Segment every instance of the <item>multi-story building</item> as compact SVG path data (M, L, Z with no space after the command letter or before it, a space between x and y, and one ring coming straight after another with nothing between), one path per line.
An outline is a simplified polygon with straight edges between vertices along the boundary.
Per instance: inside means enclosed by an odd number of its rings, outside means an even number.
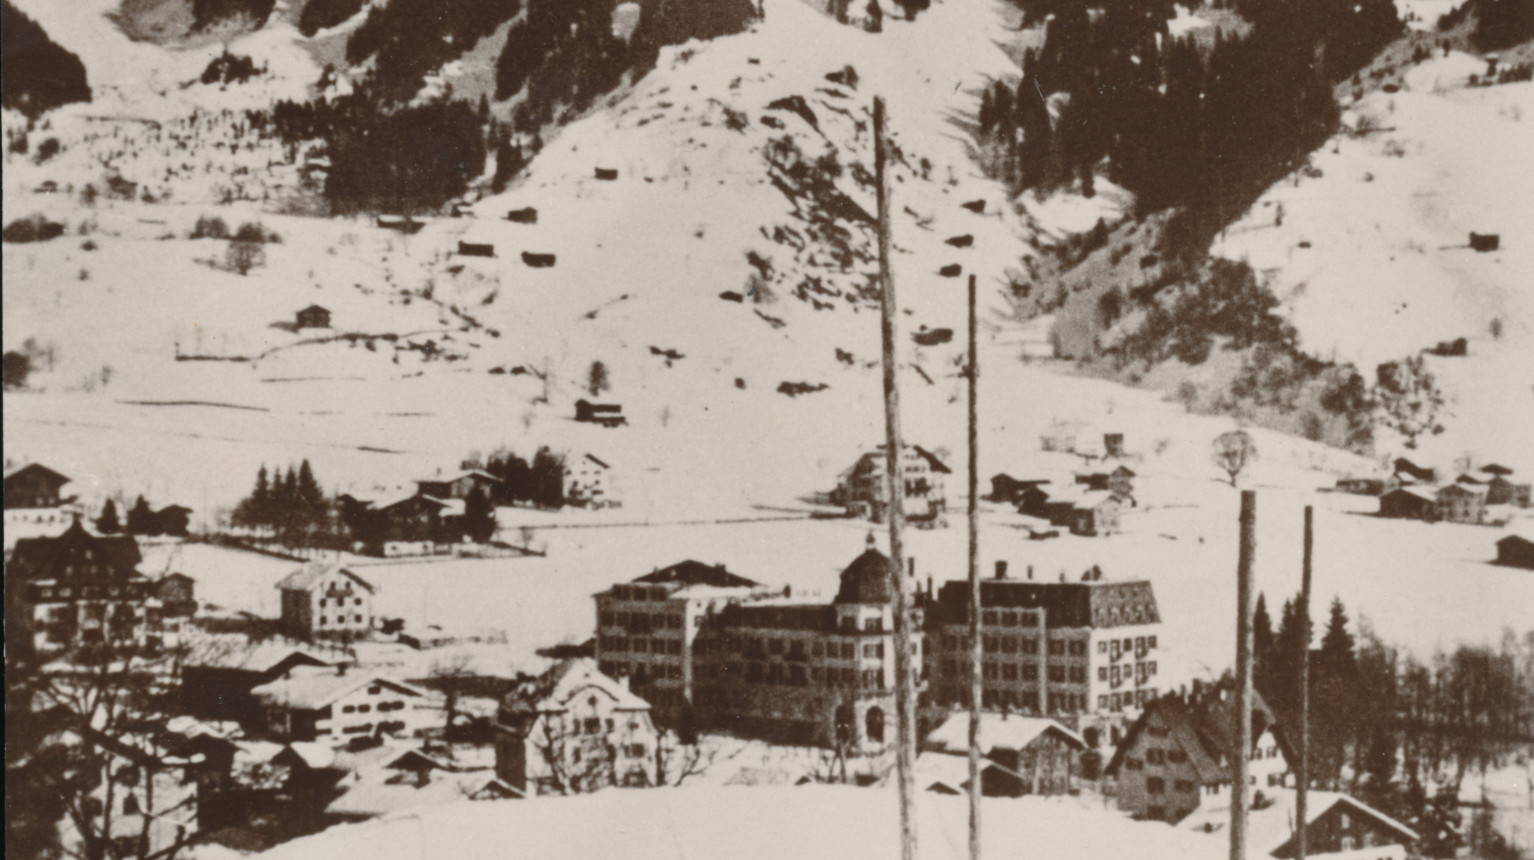
M997 561L995 578L981 581L982 705L989 709L1007 708L1044 716L1133 713L1155 697L1162 626L1152 586L1148 581L1103 581L1099 568L1090 569L1080 582L1034 582L1031 567L1025 580L1008 578L1006 561ZM934 621L934 700L940 705L968 704L970 687L969 584L952 580L940 589Z
M626 684L601 672L590 658L563 660L539 678L509 693L500 704L496 720L496 776L525 796L544 792L585 791L608 785L644 786L657 784L657 733L650 716L650 704L631 692Z
M44 654L81 646L143 647L150 644L147 633L150 611L159 605L153 598L154 583L136 569L142 557L133 536L100 536L90 533L76 520L61 536L19 539L5 565L6 641L11 653Z
M1188 697L1168 695L1152 700L1126 733L1104 773L1116 781L1119 808L1137 817L1176 823L1195 810L1212 805L1229 805L1233 778L1232 758L1238 754L1236 712L1233 691L1227 685L1197 686ZM1249 762L1249 791L1282 789L1288 779L1291 751L1273 715L1260 695L1254 692L1252 706L1252 748L1246 752Z
M937 456L920 446L910 445L903 448L900 459L904 492L903 513L914 524L944 525L946 512L945 476L952 472ZM882 523L887 519L889 503L886 476L886 458L884 445L865 453L840 477L838 485L831 495L831 503L843 506L851 515Z
M716 567L689 560L596 594L598 618L597 655L603 673L631 677L633 690L654 705L657 719L677 723L689 712L697 724L795 743L873 748L882 745L893 731L895 675L894 616L888 557L870 548L841 572L837 596L829 603L796 599L788 592L770 592L758 583ZM921 673L921 634L914 634L913 670ZM917 632L922 628L920 607L916 608Z
M712 622L726 606L766 596L767 590L761 584L726 570L724 566L689 560L660 569L595 595L597 615L596 657L600 671L610 676L627 678L633 689L656 708L657 718L674 723L688 702L694 701L697 681L717 678L718 627Z
M896 690L894 600L888 557L870 547L842 571L836 598L830 604L796 601L788 596L731 606L721 615L722 650L717 677L698 697L703 723L786 743L833 746L871 752L893 739ZM913 607L912 673L922 679L922 606ZM904 579L916 600L913 578Z
M19 509L39 509L58 508L65 501L61 496L62 487L71 482L70 478L44 466L33 463L13 469L7 468L3 480L3 505L6 510Z
M372 600L375 588L360 576L345 568L322 562L309 562L276 584L281 596L281 625L285 635L301 640L326 639L356 640L366 638L371 632L373 623Z

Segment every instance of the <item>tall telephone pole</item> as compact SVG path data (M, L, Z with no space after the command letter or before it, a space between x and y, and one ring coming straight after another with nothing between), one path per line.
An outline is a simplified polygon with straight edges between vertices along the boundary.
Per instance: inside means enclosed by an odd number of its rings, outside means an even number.
M968 734L969 860L980 860L981 854L981 780L980 776L981 712L983 694L980 626L981 606L978 528L978 449L977 392L979 375L977 338L976 277L972 272L968 280L968 476L968 535L969 627L971 660L970 708Z
M904 480L900 465L902 450L895 352L895 321L898 312L889 260L890 246L890 220L886 171L885 114L883 98L874 97L873 112L878 226L878 253L881 288L881 323L884 397L885 403L887 511L890 539L890 581L892 586L895 651L894 660L897 727L897 749L896 762L899 793L902 860L916 860L915 797L915 707L914 680L911 668L912 649L910 597L906 581L902 544Z
M1256 491L1244 490L1241 494L1240 517L1240 538L1238 554L1236 676L1235 704L1237 713L1236 749L1232 751L1233 781L1231 801L1230 860L1246 860L1248 787L1252 744L1252 660L1253 654L1252 585L1256 538L1255 533Z
M1307 807L1308 797L1310 728L1309 723L1309 691L1310 605L1313 555L1313 507L1308 505L1304 509L1302 572L1302 585L1299 599L1298 614L1301 633L1299 640L1299 696L1300 706L1299 759L1297 771L1296 806L1296 860L1307 860Z

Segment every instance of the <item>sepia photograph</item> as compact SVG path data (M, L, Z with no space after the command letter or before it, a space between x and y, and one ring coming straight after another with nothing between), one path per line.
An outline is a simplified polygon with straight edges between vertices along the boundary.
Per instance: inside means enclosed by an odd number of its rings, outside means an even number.
M6 857L27 860L1534 860L1534 0L1 0Z

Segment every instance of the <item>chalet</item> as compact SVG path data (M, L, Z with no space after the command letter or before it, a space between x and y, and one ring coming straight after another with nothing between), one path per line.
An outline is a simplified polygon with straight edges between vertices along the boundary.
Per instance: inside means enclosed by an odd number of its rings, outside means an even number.
M1105 491L1093 491L1083 495L1070 512L1068 525L1072 533L1081 536L1105 536L1120 533L1120 513L1124 503L1118 495Z
M503 699L496 715L496 777L522 795L587 791L606 785L645 786L657 784L656 751L660 739L650 716L650 704L630 691L627 685L602 673L591 658L564 660L533 681L522 684Z
M301 640L328 639L356 640L365 638L371 633L373 625L372 601L376 590L370 583L348 569L324 562L309 562L277 583L276 587L281 593L281 626L285 635Z
M611 493L609 475L612 469L606 461L589 453L565 462L563 468L563 497L566 504L595 509L620 506L620 502Z
M1305 830L1307 858L1366 858L1370 860L1402 860L1415 854L1411 850L1419 837L1410 827L1345 794L1323 791L1310 791L1307 797ZM1248 811L1246 844L1252 857L1267 857L1286 860L1297 856L1297 800L1292 789L1260 789ZM1191 832L1213 834L1219 840L1227 840L1231 814L1228 803L1207 805L1185 819L1180 826Z
M190 519L192 509L179 505L172 504L153 512L152 517L151 533L156 534L183 537L188 536Z
M552 253L538 253L523 251L521 254L522 262L529 267L536 268L549 268L555 266L556 262L556 255Z
M1491 505L1507 504L1526 508L1531 506L1531 495L1534 495L1534 488L1528 483L1515 483L1502 475L1495 475L1485 483L1486 489L1486 504Z
M1018 511L1027 516L1039 518L1048 521L1046 510L1051 494L1040 485L1048 481L1040 481L1022 489L1016 499Z
M619 171L616 169L597 167L595 169L595 179L603 181L614 181L618 179Z
M942 266L938 271L938 274L943 277L958 277L962 272L962 265L955 263Z
M1436 480L1435 469L1419 466L1409 459L1403 457L1394 459L1393 470L1397 476L1408 476L1415 481L1430 483Z
M471 469L444 476L439 476L428 479L419 479L415 481L419 494L439 499L467 499L475 489L481 489L487 494L493 493L503 482L497 477L482 470Z
M298 667L334 667L338 662L336 654L324 654L295 643L275 639L257 643L242 643L234 647L222 648L214 647L193 649L182 668L181 706L188 713L201 719L234 721L253 730L262 724L262 711L251 692L254 688L277 679Z
M1237 719L1234 696L1228 685L1197 685L1190 696L1167 695L1149 702L1140 717L1131 725L1106 768L1106 776L1117 779L1119 808L1139 818L1177 823L1196 810L1229 803L1235 754L1248 755L1251 787L1270 790L1283 787L1294 755L1261 695L1252 693L1252 749L1244 751L1236 749Z
M463 241L459 241L457 247L457 253L461 256L495 257L495 249L493 244L487 243L472 243Z
M331 312L325 307L316 304L312 304L296 312L295 317L295 328L300 330L315 328L331 328Z
M946 511L945 475L951 474L950 468L931 452L917 445L907 445L900 458L904 496L904 513L908 520L919 523L924 521L933 525L941 525ZM875 522L885 522L888 507L887 482L885 476L886 456L883 445L862 454L841 476L837 487L830 494L832 503L843 506L850 515L870 519Z
M388 556L431 553L438 545L456 542L462 535L462 522L466 509L465 499L438 497L416 492L374 499L345 496L341 498L344 519L352 530L353 537L366 552Z
M1412 486L1403 486L1385 493L1379 497L1379 508L1378 515L1382 517L1406 519L1431 520L1434 516L1436 502L1433 495Z
M429 692L404 682L358 668L350 671L344 665L337 667L296 667L281 677L254 688L252 694L263 709L266 731L274 737L292 741L322 741L337 745L358 736L413 736L438 721Z
M925 751L918 755L914 766L916 787L920 791L956 796L966 794L969 785L968 754L953 754L945 752ZM1015 779L996 762L983 756L979 760L982 792L992 797L1000 793L999 787L1005 779Z
M136 569L142 557L133 536L99 536L91 534L76 520L61 536L18 539L5 566L6 642L10 653L53 653L77 646L112 645L132 647L146 646L148 610L155 585Z
M1054 720L987 711L981 714L979 742L982 755L993 765L982 772L981 788L983 795L1013 797L1025 795L1064 796L1071 792L1073 779L1080 773L1079 758L1088 746L1082 737ZM933 754L962 759L968 758L969 714L954 713L924 740L924 757Z
M1531 570L1534 570L1534 539L1524 535L1513 534L1496 541L1497 553L1496 564Z
M525 207L520 209L509 210L505 217L509 222L524 224L536 224L538 221L538 209L531 207Z
M57 508L65 500L61 499L60 489L72 479L46 467L36 463L25 465L5 473L3 480L3 505L5 510L18 509Z
M376 221L378 227L392 230L409 235L419 232L424 227L424 223L416 220L408 216L378 215Z
M1480 524L1485 521L1487 492L1485 486L1473 486L1456 483L1441 487L1434 496L1434 516L1438 521L1466 524Z
M626 418L622 413L622 406L618 404L609 404L593 403L583 399L576 402L575 421L585 423L594 423L606 427L614 427L627 424Z
M1495 233L1483 234L1471 231L1469 235L1469 247L1476 252L1489 252L1498 250L1500 246L1500 235Z

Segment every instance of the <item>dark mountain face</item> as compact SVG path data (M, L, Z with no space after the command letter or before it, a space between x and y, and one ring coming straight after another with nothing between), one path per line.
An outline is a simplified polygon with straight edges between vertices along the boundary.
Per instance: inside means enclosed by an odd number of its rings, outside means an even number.
M84 67L78 57L53 42L40 26L7 2L3 2L3 19L0 23L0 86L4 106L34 117L63 104L90 100L91 96Z

